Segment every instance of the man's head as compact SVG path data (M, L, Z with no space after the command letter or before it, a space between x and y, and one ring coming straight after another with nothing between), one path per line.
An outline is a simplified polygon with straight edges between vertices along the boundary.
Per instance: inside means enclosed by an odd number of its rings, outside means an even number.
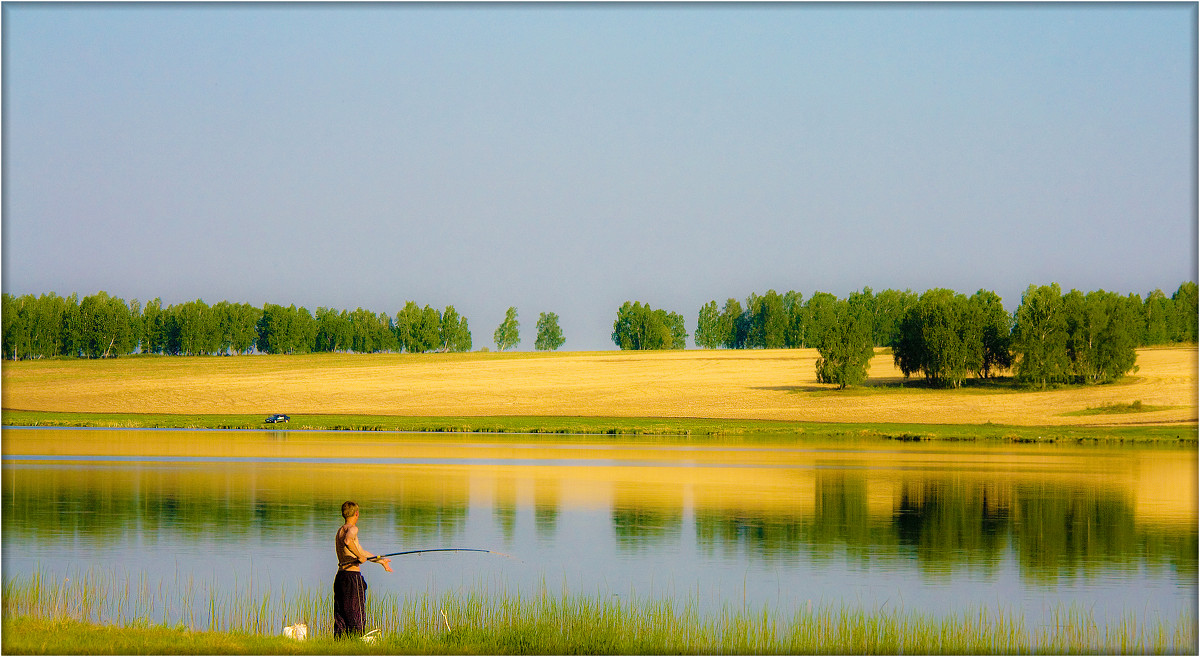
M350 519L350 518L358 515L359 509L358 505L352 501L347 501L342 504L341 511L344 519Z

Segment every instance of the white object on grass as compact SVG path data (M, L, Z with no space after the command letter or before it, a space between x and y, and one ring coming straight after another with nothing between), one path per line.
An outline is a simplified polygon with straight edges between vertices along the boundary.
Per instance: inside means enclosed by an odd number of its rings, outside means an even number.
M299 641L306 641L308 629L306 623L297 623L293 625L284 627L283 632L284 636Z

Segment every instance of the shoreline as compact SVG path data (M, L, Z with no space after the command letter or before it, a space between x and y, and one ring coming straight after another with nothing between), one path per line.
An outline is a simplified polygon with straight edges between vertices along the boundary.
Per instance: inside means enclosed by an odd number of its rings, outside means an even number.
M1198 437L1197 424L1054 425L1042 426L983 424L832 423L696 418L581 417L512 416L432 417L375 415L294 415L287 424L265 424L261 415L224 414L184 415L139 413L84 413L8 410L0 412L0 422L5 428L38 427L132 429L181 429L204 430L378 432L492 435L500 439L543 437L547 439L634 438L644 437L718 443L734 439L778 440L785 436L794 441L809 438L868 438L918 442L927 440L974 441L996 441L1016 443L1070 442L1150 442L1196 444Z

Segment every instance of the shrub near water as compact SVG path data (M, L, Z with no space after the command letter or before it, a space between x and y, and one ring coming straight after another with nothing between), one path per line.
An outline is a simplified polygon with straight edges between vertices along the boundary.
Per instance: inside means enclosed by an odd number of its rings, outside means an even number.
M537 654L880 653L968 653L985 654L1040 653L1194 653L1197 645L1196 617L1186 614L1173 621L1139 619L1132 615L1102 629L1090 614L1074 608L1056 611L1048 624L1031 628L1020 615L982 609L938 616L897 609L878 611L833 604L809 606L788 617L766 609L730 608L712 616L701 615L694 600L679 604L669 600L621 599L612 596L540 593L530 596L470 591L434 596L425 594L400 598L390 594L368 600L368 627L382 629L383 640L371 645L332 641L331 595L306 590L290 595L235 593L232 598L208 590L208 632L196 632L195 619L181 610L192 606L195 592L190 581L180 596L139 579L134 585L91 574L60 581L36 573L26 583L5 582L3 595L4 653L312 653ZM301 645L278 637L283 626L300 621L308 623L312 640Z

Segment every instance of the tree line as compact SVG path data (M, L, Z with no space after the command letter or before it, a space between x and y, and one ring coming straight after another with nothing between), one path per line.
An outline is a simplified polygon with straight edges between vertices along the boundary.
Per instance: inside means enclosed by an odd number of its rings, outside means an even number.
M885 290L877 294L868 287L843 299L821 291L805 301L799 292L751 294L744 304L730 297L722 307L712 300L700 308L694 342L702 348L817 348L816 374L819 381L844 387L864 381L876 346L891 348L895 363L905 376L921 375L933 386L960 387L967 377L987 378L1011 369L1017 381L1038 386L1075 382L1111 382L1136 368L1136 347L1197 341L1197 284L1184 281L1170 298L1157 289L1145 297L1103 291L1063 293L1057 284L1028 287L1016 312L1009 315L998 294L982 289L970 297L947 289L930 289L919 296L911 291ZM612 339L622 349L677 349L686 336L679 315L628 301L619 309Z
M791 291L781 295L772 289L763 294L752 293L745 301L745 307L738 299L730 298L720 307L715 300L708 302L699 311L695 339L696 346L707 348L815 348L822 342L824 333L833 324L838 296L825 292L817 292L807 301L799 292ZM1128 299L1136 308L1136 316L1131 319L1139 346L1197 342L1197 284L1184 281L1170 298L1157 288L1143 299L1137 294L1128 295ZM875 347L893 347L899 337L900 322L905 313L920 298L915 292L889 289L876 293L867 287L853 295L870 322L871 340ZM998 306L1000 298L992 292L986 293L995 297Z
M1011 368L1018 379L1042 385L1073 381L1109 382L1134 368L1132 349L1141 346L1197 341L1197 284L1184 282L1169 298L1159 289L1143 297L1102 291L1062 293L1057 284L1028 288L1017 311L1009 316L996 293L982 290L969 297L947 290L874 292L868 287L843 299L822 291L805 300L799 292L751 294L744 305L732 297L720 308L714 300L700 308L694 342L702 348L817 348L817 379L846 386L861 382L874 347L889 347L905 376L919 374L935 385L959 386L968 375L983 378ZM220 302L211 306L199 300L164 307L159 298L142 305L100 292L80 299L77 295L2 295L4 357L13 359L55 357L102 358L134 353L186 355L335 352L397 352L470 351L473 343L467 320L450 305L441 310L409 301L394 317L358 308L354 312L321 307L313 314L303 307ZM620 349L684 349L689 338L682 315L628 301L618 311L611 338ZM564 344L556 313L540 313L535 349L554 351ZM520 343L516 308L510 308L493 336L498 350L510 349Z
M128 302L102 291L79 300L77 293L63 298L54 293L17 296L2 294L2 346L4 359L21 359L66 357L103 358L136 353L174 355L299 354L321 352L392 353L467 352L474 346L467 318L450 305L441 310L410 301L394 316L358 308L352 311L318 307L315 314L304 308L267 303L261 308L248 304L222 301L211 306L200 300L166 306L157 298L142 306L136 298ZM540 313L536 350L557 350L565 341L555 313ZM520 343L516 309L510 308L496 334L496 349L509 349Z
M245 303L220 302L210 306L201 299L164 307L159 298L142 305L135 299L128 303L103 291L80 300L76 294L64 297L53 294L15 296L4 294L2 302L4 358L17 359L59 357L103 358L135 353L181 355L226 355L251 353L292 354L319 352L391 352L470 351L472 344L467 320L449 306L442 310L410 302L394 317L360 308L350 311L319 307L315 314L302 307L265 303L262 309Z

